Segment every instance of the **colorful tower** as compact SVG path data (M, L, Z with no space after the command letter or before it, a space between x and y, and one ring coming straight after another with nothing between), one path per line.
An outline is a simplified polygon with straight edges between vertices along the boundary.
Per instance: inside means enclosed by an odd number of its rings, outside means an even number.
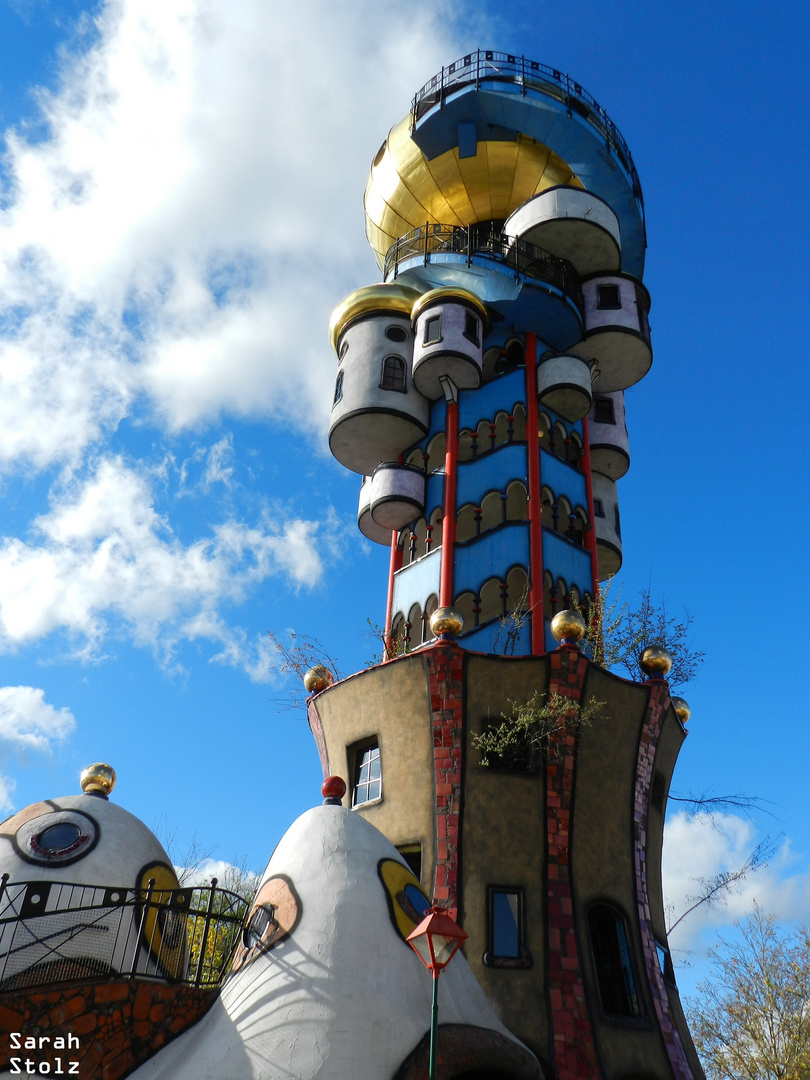
M330 336L339 360L328 441L337 460L362 476L357 525L368 539L391 547L386 619L389 661L315 694L308 709L325 771L349 778L347 802L390 838L437 901L455 911L469 936L465 955L506 1025L534 1051L550 1076L700 1077L702 1073L684 1021L667 948L659 872L664 812L671 774L685 731L660 669L642 686L594 668L571 637L558 648L550 626L556 612L588 603L623 562L617 484L630 466L623 393L650 369L649 296L642 282L646 241L642 192L628 147L602 107L569 76L520 56L480 50L443 69L414 96L410 113L392 129L373 161L365 196L366 230L384 280L349 295L333 313ZM589 727L561 723L541 751L483 763L475 739L500 718L553 695L568 699L570 718L600 701Z

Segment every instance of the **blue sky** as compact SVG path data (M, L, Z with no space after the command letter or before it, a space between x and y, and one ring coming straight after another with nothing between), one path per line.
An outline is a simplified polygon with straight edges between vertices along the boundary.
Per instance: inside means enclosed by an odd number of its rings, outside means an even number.
M674 782L679 792L751 793L771 802L774 818L671 821L666 868L670 899L677 909L694 888L688 879L732 867L766 831L778 836L777 855L726 907L692 918L674 943L692 954L679 982L689 992L714 927L729 924L756 899L786 919L810 918L810 830L806 808L808 660L800 620L808 609L805 325L808 292L807 11L805 5L595 3L342 5L310 0L281 9L262 0L235 0L227 9L207 0L118 0L102 5L48 0L0 0L0 125L4 142L0 212L0 799L6 809L76 790L79 769L100 758L118 769L117 801L175 837L178 854L195 838L219 860L242 858L259 869L294 816L319 800L319 766L303 712L277 710L284 688L265 631L313 633L353 672L373 656L367 621L383 621L387 556L355 531L357 484L324 449L334 363L325 331L331 309L346 293L378 276L363 234L362 195L371 158L420 85L441 66L476 45L510 49L569 72L605 106L631 147L644 189L649 243L645 281L652 295L653 369L627 397L632 465L621 485L625 598L647 586L675 612L687 608L708 662L685 693L694 714Z

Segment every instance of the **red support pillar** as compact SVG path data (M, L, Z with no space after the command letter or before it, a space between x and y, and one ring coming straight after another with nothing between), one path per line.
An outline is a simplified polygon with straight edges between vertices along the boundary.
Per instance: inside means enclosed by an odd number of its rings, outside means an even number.
M392 531L389 568L389 574L384 634L384 652L383 661L393 658L394 650L394 644L392 640L393 597L394 589L394 574L401 568L403 560L403 552L398 543L398 535L397 531Z
M543 604L543 564L541 487L539 441L538 437L539 419L537 389L536 354L536 339L534 333L527 333L525 357L526 361L527 446L529 499L530 557L530 584L529 599L532 651L533 656L545 654L545 628Z
M439 606L444 607L452 606L453 596L453 567L456 530L456 495L458 452L458 401L448 400L447 405L444 495Z

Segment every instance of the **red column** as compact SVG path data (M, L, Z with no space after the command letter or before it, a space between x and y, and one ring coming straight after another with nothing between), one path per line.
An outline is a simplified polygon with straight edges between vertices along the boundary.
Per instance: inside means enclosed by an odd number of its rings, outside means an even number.
M447 405L446 436L446 446L442 543L439 606L448 607L452 605L453 595L453 567L456 530L456 498L458 447L458 402L448 400Z
M392 657L393 652L391 634L392 628L394 581L394 574L401 568L403 560L403 552L398 543L398 535L397 531L392 531L390 555L388 589L384 633L385 650L383 658L384 662Z
M541 486L538 429L539 425L536 362L536 339L534 333L527 333L526 338L526 384L528 480L530 539L530 589L529 596L532 650L534 656L546 653L543 602L543 566Z

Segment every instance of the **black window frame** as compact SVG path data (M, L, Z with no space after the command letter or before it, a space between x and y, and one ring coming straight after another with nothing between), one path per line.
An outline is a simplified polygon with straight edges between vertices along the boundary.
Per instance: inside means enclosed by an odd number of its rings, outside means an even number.
M389 354L384 357L381 366L380 388L392 392L407 393L407 366L404 358L396 354Z
M477 316L472 311L465 311L465 320L463 336L473 344L477 346L480 344L480 322Z
M594 975L601 1010L605 1018L623 1023L646 1021L636 966L633 959L627 920L621 912L610 903L598 902L590 906L587 913L588 934ZM602 920L602 926L597 925L597 918Z
M351 748L350 754L352 761L352 782L351 805L353 809L371 805L380 802L383 796L382 781L382 768L379 738L375 736ZM370 765L376 760L379 764L379 777L372 777L370 767L368 778L363 780L363 770L366 764ZM370 794L372 784L378 784L378 793L373 795ZM358 793L365 787L365 797L358 800ZM373 756L376 750L376 758Z
M487 922L487 947L483 957L484 964L489 967L512 969L525 969L532 966L532 957L526 946L526 916L525 891L522 886L508 885L488 885L486 902ZM504 955L496 953L495 899L499 896L514 896L517 900L517 914L515 920L517 935L517 946L512 955Z
M608 397L596 395L594 399L594 423L616 425L615 409L614 400Z
M385 331L385 335L388 340L401 344L408 340L408 332L403 326L396 324L390 324Z
M441 312L426 318L423 339L423 347L434 345L442 341L442 336L441 327L442 319Z
M597 284L597 310L622 310L621 293L619 285L614 283Z
M345 371L341 369L338 373L336 380L332 406L333 409L342 399Z
M594 513L595 517L605 518L606 516L604 508L603 500L599 498L593 497Z

